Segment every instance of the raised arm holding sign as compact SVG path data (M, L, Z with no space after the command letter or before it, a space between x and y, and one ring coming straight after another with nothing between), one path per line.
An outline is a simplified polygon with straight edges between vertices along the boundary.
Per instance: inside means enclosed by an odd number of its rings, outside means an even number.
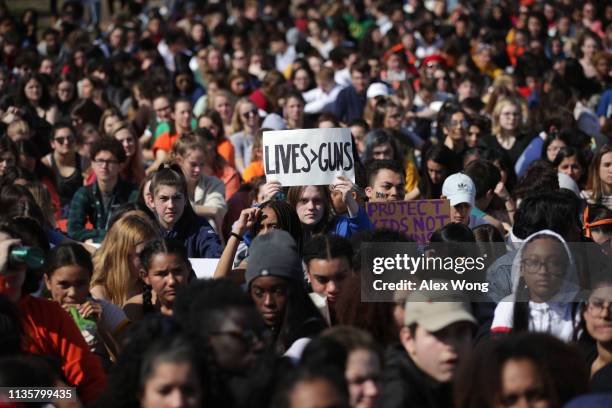
M268 180L278 181L284 186L315 185L332 185L337 176L343 176L355 183L355 163L350 128L328 128L326 129L306 129L263 132L264 148L264 168Z

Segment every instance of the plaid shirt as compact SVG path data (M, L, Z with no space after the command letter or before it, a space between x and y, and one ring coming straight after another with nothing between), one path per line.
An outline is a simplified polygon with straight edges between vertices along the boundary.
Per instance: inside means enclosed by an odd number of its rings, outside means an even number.
M118 179L117 183L112 192L109 204L108 211L105 208L97 182L87 186L81 187L75 194L71 202L70 211L68 218L68 235L72 238L79 241L84 241L91 238L95 242L101 242L106 234L111 216L115 210L125 203L137 201L138 191L135 186L120 179ZM93 225L93 229L85 229L88 222Z

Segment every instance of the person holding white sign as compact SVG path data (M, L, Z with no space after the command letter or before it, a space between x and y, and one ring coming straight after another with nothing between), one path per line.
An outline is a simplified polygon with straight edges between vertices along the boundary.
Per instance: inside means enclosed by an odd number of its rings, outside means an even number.
M339 216L334 216L329 192L326 186L295 186L288 189L287 198L290 204L295 208L303 227L305 236L309 237L314 234L323 233L332 233L347 238L360 231L372 229L372 225L364 208L359 206L352 193L355 187L354 183L344 176L338 176L331 185L331 190L340 192L347 209L347 215Z

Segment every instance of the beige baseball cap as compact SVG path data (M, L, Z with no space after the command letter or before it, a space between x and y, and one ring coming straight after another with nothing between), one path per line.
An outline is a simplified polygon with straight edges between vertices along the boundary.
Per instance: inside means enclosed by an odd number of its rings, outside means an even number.
M436 332L456 322L469 322L475 325L478 323L471 312L471 306L465 295L460 292L449 290L420 290L411 292L406 301L405 305L404 324L408 326L416 323L422 326L429 332ZM437 283L444 283L446 281L436 280Z

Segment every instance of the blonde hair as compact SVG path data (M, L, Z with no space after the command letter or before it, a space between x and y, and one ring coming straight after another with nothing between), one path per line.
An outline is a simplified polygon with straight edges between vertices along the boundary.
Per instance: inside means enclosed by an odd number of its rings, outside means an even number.
M243 106L248 104L256 107L254 103L250 99L246 98L241 98L235 104L231 122L231 128L232 134L239 132L244 130L244 123L241 116L240 110Z
M233 107L231 108L234 109L235 96L228 91L224 89L220 89L210 94L208 98L208 108L215 110L215 106L216 100L219 97L224 97L228 100L229 104Z
M272 130L274 129L265 128L261 129L254 133L253 142L251 156L251 162L253 162L258 159L256 156L256 149L262 149L263 147L263 132Z
M184 157L189 151L194 150L201 150L204 154L206 151L204 145L204 140L200 137L194 132L190 132L180 136L175 142L170 153L168 162L176 161L177 157Z
M520 115L519 130L522 125L522 119L523 115L520 101L514 98L505 97L498 100L493 110L492 115L492 125L491 129L493 135L499 135L501 131L500 121L499 120L501 113L502 109L507 105L512 105L516 107ZM517 128L517 134L519 133Z
M138 244L160 237L160 230L152 223L144 212L135 211L127 214L118 220L110 229L104 239L101 246L93 257L94 271L89 288L99 285L103 286L107 294L109 301L121 307L128 301L128 284L131 280L130 261L130 255Z
M21 119L16 119L9 124L6 130L6 134L10 136L11 135L15 132L29 133L30 132L30 128L28 124L25 120Z
M120 120L113 124L113 125L109 134L110 137L115 138L117 133L122 130L125 129L129 131L132 135L135 139L136 138L134 134L126 121L122 120Z

